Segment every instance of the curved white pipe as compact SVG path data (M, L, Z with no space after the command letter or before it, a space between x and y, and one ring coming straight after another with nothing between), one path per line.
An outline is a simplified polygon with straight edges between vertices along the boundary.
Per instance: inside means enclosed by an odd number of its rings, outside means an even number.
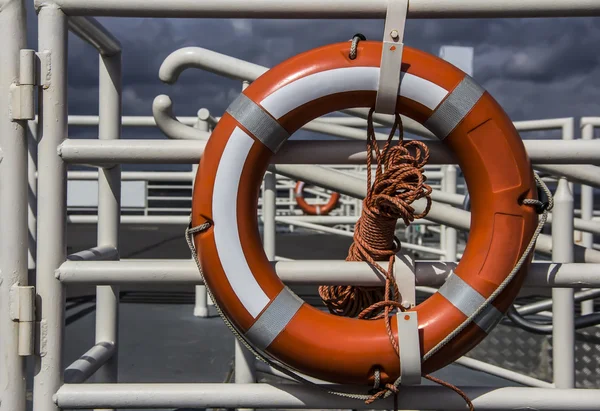
M175 51L165 58L159 70L159 77L161 81L170 84L176 82L180 74L187 68L197 68L227 77L243 81L253 81L268 70L268 68L203 48L197 47L186 47Z
M159 95L153 100L152 111L157 125L163 133L172 139L207 140L210 135L210 133L198 130L183 124L176 119L173 113L173 104L170 98L166 95Z

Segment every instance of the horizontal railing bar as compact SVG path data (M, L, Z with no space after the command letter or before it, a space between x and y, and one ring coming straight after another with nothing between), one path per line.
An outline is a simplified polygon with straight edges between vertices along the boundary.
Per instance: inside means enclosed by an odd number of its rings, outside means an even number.
M277 217L276 222L288 225L293 225L310 229L317 231L349 237L353 237L354 233L351 231L342 230L322 225L295 220L293 217ZM405 249L419 251L436 255L445 255L445 251L435 248L418 245L410 243L401 242L401 247Z
M108 246L104 246L100 247L96 247L74 253L67 256L67 260L74 261L80 261L103 260L109 260L118 259L119 255L118 251L116 248Z
M189 216L184 215L182 216L157 216L149 215L151 216L144 215L134 216L122 215L120 220L121 224L130 225L139 225L143 224L152 225L185 225L189 224ZM98 215L69 215L67 218L67 222L73 224L96 224L98 221Z
M150 116L122 116L121 119L123 127L157 127L154 117ZM69 126L97 126L99 123L99 117L94 115L68 115L68 122ZM192 126L198 121L198 117L186 116L178 117L175 118L182 123L187 125Z
M106 285L150 283L172 283L203 284L198 269L192 260L148 260L122 261L67 261L60 266L56 273L57 278L64 283ZM366 262L349 262L341 260L301 260L290 262L272 262L275 271L282 281L289 284L312 284L335 285L380 286L385 284L385 279ZM534 262L530 266L524 285L528 287L544 287L587 288L600 287L600 264L581 263L563 264L556 264L544 262ZM438 287L442 285L452 270L456 269L458 263L450 262L418 260L415 264L416 286ZM395 262L396 269L407 269L406 264L399 262ZM387 262L381 262L382 267L387 267Z
M268 364L260 360L256 360L254 364L256 371L271 375L291 381L298 382L288 375L280 371ZM301 373L298 373L299 376L311 382L316 384L327 385L337 385L330 382L317 379L306 375Z
M159 164L163 163L176 164L194 164L198 163L206 145L206 141L192 140L124 140L81 140L67 139L58 148L59 154L65 162L83 164L100 164L108 162L122 164Z
M541 380L510 370L481 361L469 357L463 356L455 361L455 363L471 369L484 372L488 374L496 376L531 387L548 388L553 388L554 384Z
M64 378L66 383L83 383L90 377L103 365L111 358L115 351L115 345L111 342L99 342L65 369Z
M385 17L388 2L383 0L364 1L360 0L330 0L326 2L310 2L299 0L262 0L258 1L234 0L172 0L168 2L135 0L53 0L67 15L80 15L140 17L221 18L273 18L314 19L381 19ZM408 8L408 18L498 18L521 17L579 17L600 15L600 4L595 0L483 0L410 0ZM35 0L36 6L41 7L46 3L42 0Z
M564 118L540 119L530 120L514 121L515 128L519 131L537 131L557 129L561 129L568 126L573 122L573 118L568 117Z
M125 181L181 181L192 182L194 178L195 174L189 171L178 172L180 171L168 172L146 171L121 171L121 180ZM69 171L67 175L68 180L98 180L98 171ZM187 186L180 186L184 188Z
M156 201L191 201L193 197L189 196L185 197L179 196L147 196L147 200ZM185 188L187 187L176 187L178 189ZM156 189L161 186L157 186ZM175 187L171 187L169 188L173 188Z
M518 313L522 315L526 315L535 314L552 308L553 304L552 298L546 300L540 301L533 303L521 306L517 309ZM600 297L600 289L592 289L578 292L574 294L574 302L576 303L591 299Z
M359 217L357 216L333 216L329 215L325 216L311 215L295 215L293 216L276 216L276 220L281 217L286 218L292 218L301 222L305 222L324 225L349 224L355 224ZM439 225L426 219L417 219L412 222L411 225ZM404 223L400 218L397 223L397 227L405 227Z
M580 124L583 125L591 125L595 127L600 127L600 117L582 117L580 121Z
M205 147L206 141L150 140L108 140L66 139L59 148L59 153L65 162L95 164L109 162L127 164L154 163L168 163L191 164L198 163ZM291 140L287 142L273 158L274 162L280 164L352 164L361 165L365 164L367 155L364 142L354 141ZM600 142L591 140L525 140L524 143L533 164L591 164L600 162ZM440 141L427 141L431 154L429 164L452 164L456 162L451 152ZM572 169L579 166L559 166ZM384 142L379 142L382 148Z
M75 16L69 18L68 21L69 30L75 34L80 38L94 47L101 55L110 56L117 54L121 52L121 44L110 32L95 19L91 17L83 17Z
M593 165L578 165L536 164L535 168L542 171L545 171L556 176L563 176L574 182L590 185L594 187L600 187L600 167Z
M367 405L364 401L332 395L322 389L302 384L273 384L261 383L239 384L197 383L137 383L101 384L64 384L55 395L56 404L60 408L120 408L238 408L307 409L393 409L393 396ZM481 411L504 409L567 410L595 410L600 402L600 390L582 389L556 389L521 387L459 387L472 401L476 410ZM437 385L403 386L401 397L401 404L404 409L439 410L465 410L465 400L448 388ZM356 387L347 388L356 391Z

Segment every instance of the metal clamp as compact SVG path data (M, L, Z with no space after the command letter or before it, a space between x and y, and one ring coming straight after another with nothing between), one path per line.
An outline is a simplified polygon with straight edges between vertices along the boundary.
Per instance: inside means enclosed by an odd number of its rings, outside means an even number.
M408 9L408 0L388 0L383 40L378 87L375 108L375 112L386 114L394 114L396 109L396 105L400 82L404 33Z
M401 377L401 385L419 385L421 382L421 356L417 312L412 310L411 312L399 312L396 314L398 330L398 340Z
M415 307L416 303L416 283L414 270L415 268L414 260L408 255L400 254L396 254L394 264L394 268L393 272L400 295L402 300L400 302L405 309L410 309Z

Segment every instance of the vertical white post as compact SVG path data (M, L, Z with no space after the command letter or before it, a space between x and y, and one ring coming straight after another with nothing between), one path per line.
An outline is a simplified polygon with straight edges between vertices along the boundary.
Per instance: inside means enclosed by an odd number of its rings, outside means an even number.
M276 213L276 177L274 173L266 171L264 178L263 205L263 219L264 223L263 230L263 246L268 259L272 261L275 259L276 251L276 225L275 221Z
M65 294L63 285L55 276L55 271L66 260L66 166L58 155L57 148L68 135L67 118L67 18L59 8L51 4L43 4L38 13L39 35L39 51L45 55L46 61L41 64L41 77L48 83L41 88L40 136L38 147L38 232L36 281L37 287L37 318L40 322L41 337L40 350L41 354L37 359L34 374L33 409L37 411L57 411L58 407L52 399L63 381L62 345L64 332L64 312Z
M554 288L552 292L553 306L553 368L554 382L557 388L574 388L575 384L574 314L574 290L569 288ZM552 227L552 261L556 263L571 263L574 259L573 230L573 197L566 179L560 177L554 198L554 203Z
M121 97L122 87L121 52L110 56L100 55L99 60L99 140L105 140L119 139L121 135ZM95 381L109 383L118 381L118 334L119 312L119 286L98 286L96 290L96 343L105 342L114 343L115 351L109 360L95 373ZM120 206L121 190L121 165L113 165L108 168L100 168L98 178L98 235L97 240L98 246L119 247Z
M440 191L446 191L446 184L448 176L447 170L448 166L443 164L441 167L442 177L440 180ZM446 234L447 226L441 224L440 229L440 249L445 250L446 248ZM442 260L446 257L444 256L438 257Z
M36 256L37 220L37 160L38 122L31 120L28 123L27 143L28 155L28 208L28 268L32 281L36 280L33 275L36 266Z
M581 185L581 219L586 220L592 220L594 208L594 191L593 187L585 185ZM588 140L592 140L594 136L594 127L590 123L583 126L581 139ZM589 300L581 303L581 313L584 315L589 314L594 312L594 300ZM582 235L582 245L587 248L593 248L593 233L583 232Z
M200 317L204 318L208 317L208 295L207 290L205 285L199 285L195 287L195 304L193 313L195 317ZM202 131L210 131L210 127L208 123L205 119L201 118L201 112L203 112L202 109L198 111L198 119L197 128ZM198 169L198 164L192 164L192 174L194 178L192 180L192 190L195 183L195 179Z
M11 121L9 101L11 84L18 84L19 72L20 49L26 48L26 13L23 1L13 1L4 4L0 12L0 36L2 43L0 50L0 147L2 151L0 160L0 411L24 411L26 407L26 374L24 357L20 357L18 349L19 333L19 323L10 319L10 293L13 286L26 286L28 282L27 231L27 151L26 121Z
M446 253L445 258L446 261L456 261L457 249L457 230L452 227L445 227L445 240L444 249ZM452 194L456 194L457 190L457 167L454 165L449 165L446 167L445 178L445 191Z
M565 140L573 140L575 137L575 123L574 118L570 118L563 124L562 129L562 139ZM574 184L571 182L569 182L569 188L572 194L574 193Z
M294 189L293 180L288 182L292 185L291 186L288 191L288 196L290 204L289 205L289 212L290 216L294 216L295 215L294 211L295 207L295 193ZM294 231L294 227L291 223L288 227L289 231L292 232ZM288 181L286 178L284 181Z
M235 379L234 377L235 383L252 383L256 382L255 371L255 358L236 338L235 345L235 373L234 371ZM265 200L263 196L263 217L266 225L267 220L265 214ZM242 90L248 87L249 83L250 82L244 81L242 86ZM275 250L273 248L273 256L271 257L267 251L267 256L270 260L274 259ZM245 409L240 409L240 411L250 411ZM266 233L266 226L264 229Z

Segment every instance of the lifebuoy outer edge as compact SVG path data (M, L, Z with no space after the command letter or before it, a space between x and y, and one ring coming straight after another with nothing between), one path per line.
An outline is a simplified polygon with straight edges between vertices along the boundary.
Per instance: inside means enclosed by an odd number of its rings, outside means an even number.
M224 313L238 331L255 346L299 372L328 381L372 385L374 368L380 368L382 383L394 381L400 373L399 360L391 347L383 320L362 320L335 316L306 304L289 290L278 278L261 245L256 216L260 185L270 159L292 133L309 121L331 112L354 107L374 107L382 48L381 42L361 41L356 59L349 60L350 42L333 44L308 51L287 60L268 71L249 86L229 107L214 130L201 160L193 195L192 226L211 221L211 227L194 238L205 281ZM461 261L438 292L413 309L418 312L421 354L427 352L461 324L505 279L528 245L537 225L537 216L533 208L520 204L523 198L538 198L532 168L522 142L510 119L494 99L470 77L452 65L436 57L405 46L397 110L427 127L452 150L464 174L471 196L472 219L470 236ZM487 310L483 312L453 340L423 363L422 372L432 372L459 358L480 342L497 323L517 295L526 274L527 263ZM397 336L397 322L392 321L393 332Z
M340 198L340 194L334 191L325 205L314 205L310 204L304 199L303 192L305 185L304 181L298 181L295 186L294 190L296 201L298 205L306 214L311 215L326 215L330 213L336 206Z

